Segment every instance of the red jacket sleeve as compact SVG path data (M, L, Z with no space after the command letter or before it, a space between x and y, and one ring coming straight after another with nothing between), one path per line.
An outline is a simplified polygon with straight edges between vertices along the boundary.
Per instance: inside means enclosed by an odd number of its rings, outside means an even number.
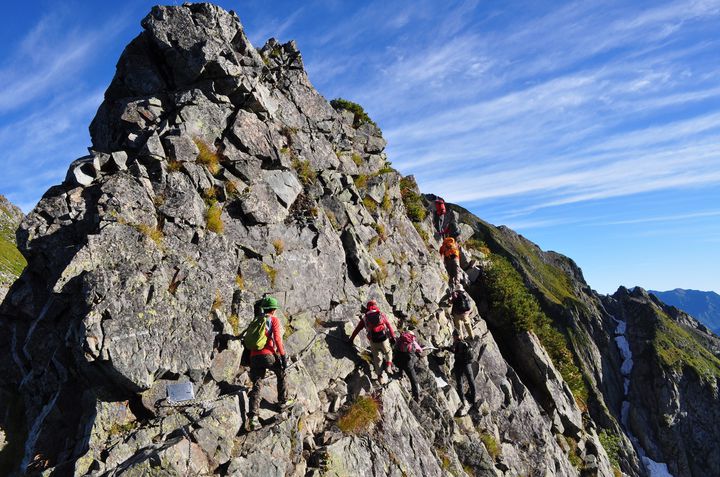
M350 338L350 341L353 341L356 336L364 327L364 320L362 319L361 318L358 324L352 334Z
M282 338L282 328L278 317L273 316L271 324L271 331L276 350L279 355L284 356L285 352L283 343Z

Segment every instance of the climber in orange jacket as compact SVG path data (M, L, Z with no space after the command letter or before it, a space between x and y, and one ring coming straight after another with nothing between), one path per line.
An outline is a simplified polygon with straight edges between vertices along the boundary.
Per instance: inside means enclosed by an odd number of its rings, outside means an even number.
M453 237L445 237L439 251L444 260L445 267L449 277L449 284L451 288L454 288L460 284L459 274L460 276L460 253L459 246Z

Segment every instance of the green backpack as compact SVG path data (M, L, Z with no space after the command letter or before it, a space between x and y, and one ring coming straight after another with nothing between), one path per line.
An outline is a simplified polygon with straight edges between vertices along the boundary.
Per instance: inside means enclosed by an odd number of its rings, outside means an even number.
M266 333L271 329L271 318L264 315L260 315L255 317L247 328L244 333L243 342L244 347L251 350L256 350L256 351L264 349L267 343L268 338Z

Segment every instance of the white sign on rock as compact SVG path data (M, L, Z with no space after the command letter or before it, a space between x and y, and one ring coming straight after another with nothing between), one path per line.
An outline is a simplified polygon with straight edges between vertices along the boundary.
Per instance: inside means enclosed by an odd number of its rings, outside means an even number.
M186 383L168 384L167 387L167 397L169 401L176 402L181 402L191 400L195 398L193 386L191 382L184 382Z

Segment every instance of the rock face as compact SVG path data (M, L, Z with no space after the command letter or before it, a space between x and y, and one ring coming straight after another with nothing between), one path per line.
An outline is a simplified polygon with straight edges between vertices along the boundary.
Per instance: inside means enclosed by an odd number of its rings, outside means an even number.
M50 189L19 227L19 247L29 264L0 307L0 474L44 473L48 475L437 475L513 476L646 475L639 451L666 462L679 475L710 475L713 463L695 463L690 443L673 455L656 426L666 411L659 401L624 427L619 413L625 397L621 354L615 343L616 319L627 308L619 296L610 304L590 291L572 260L542 251L506 228L494 228L457 207L469 289L483 318L475 316L472 373L481 403L466 416L456 415L461 403L452 376L453 356L444 350L427 351L416 367L422 390L419 402L411 400L407 381L399 378L384 386L369 380L365 336L357 349L345 342L365 301L375 298L397 328L414 330L423 345L438 348L451 344L452 320L439 304L448 292L429 213L431 203L387 164L381 130L347 109L335 110L310 84L295 44L269 41L259 50L250 45L235 14L206 3L154 8L142 22L143 32L127 46L91 127L92 153L71 163L65 182ZM263 387L260 431L244 432L249 381L237 335L253 317L253 304L267 292L280 299L290 362L287 379L295 404L283 415L276 414L274 385ZM505 313L492 298L499 291L490 278L507 259L522 285L517 292L550 322L510 333ZM169 386L190 382L195 398L178 404L167 400ZM699 411L684 408L672 416L680 422L699 423ZM706 380L696 388L709 408L719 409ZM377 411L350 426L347 419L365 403ZM642 405L639 383L629 393L633 409ZM700 437L705 451L717 453L716 441ZM638 347L634 372L641 373L645 355ZM642 345L629 333L632 348Z
M21 210L5 198L4 196L0 195L0 301L4 298L10 286L18 277L26 265L26 261L17 248L15 236L15 231L18 227L24 216Z

